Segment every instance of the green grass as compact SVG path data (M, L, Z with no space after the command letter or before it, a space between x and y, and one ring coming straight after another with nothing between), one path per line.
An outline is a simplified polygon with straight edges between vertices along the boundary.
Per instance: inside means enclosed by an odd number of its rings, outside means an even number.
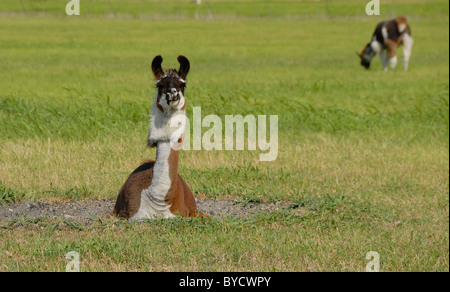
M198 7L187 1L133 1L132 5L121 1L102 1L82 1L82 16L64 17L65 1L21 1L4 0L0 10L0 203L12 203L22 199L53 201L84 198L114 198L129 173L144 160L155 156L154 150L145 149L149 111L154 93L150 62L155 55L163 54L165 67L175 67L178 54L188 55L192 65L187 91L189 117L194 106L201 106L203 115L279 115L279 155L275 162L258 162L259 151L181 151L180 172L196 195L211 198L232 198L242 205L260 202L288 202L291 207L272 215L266 214L251 218L202 221L180 218L148 224L130 224L121 221L101 222L87 227L46 219L34 221L24 218L13 223L0 225L0 270L64 270L66 252L73 250L80 252L83 270L306 271L341 270L364 271L366 252L379 251L382 271L448 271L449 115L449 30L448 3L444 1L383 1L381 17L366 17L361 1L327 1L300 1L247 1L209 1ZM383 72L378 57L368 72L362 69L354 52L367 43L377 21L399 14L409 15L415 42L409 71Z
M197 5L190 0L133 0L129 1L117 0L84 0L81 5L81 14L88 16L103 16L107 17L171 19L178 18L218 19L223 18L231 19L238 18L286 18L290 19L307 18L338 18L361 17L368 2L349 0L326 0L322 1L306 0L277 1L253 0L205 0L202 5ZM401 13L413 16L429 17L438 14L444 15L449 13L448 6L435 4L446 4L443 0L419 1L413 1L413 5L404 5L411 0L385 0L380 10L382 14L391 16ZM3 0L1 11L25 14L39 13L45 15L64 16L66 4L70 1L42 0L38 1L34 0Z
M24 194L8 188L0 183L0 204L12 204L21 200L24 196Z
M108 222L100 221L89 227L85 227L65 221L35 220L20 219L1 230L4 253L2 257L7 271L27 271L40 270L63 271L68 261L63 257L70 251L80 252L80 271L204 271L296 271L300 270L311 271L364 271L366 263L365 256L368 251L375 250L380 252L382 271L408 270L437 270L446 263L439 251L446 242L437 229L425 231L423 227L411 231L408 222L397 223L386 221L386 210L380 210L364 203L343 197L328 197L321 199L313 198L304 201L301 206L309 211L305 216L296 216L285 210L272 215L261 215L248 219L201 220L178 218L171 220L155 220L148 224L132 224L121 221ZM23 236L19 239L14 238L18 231Z

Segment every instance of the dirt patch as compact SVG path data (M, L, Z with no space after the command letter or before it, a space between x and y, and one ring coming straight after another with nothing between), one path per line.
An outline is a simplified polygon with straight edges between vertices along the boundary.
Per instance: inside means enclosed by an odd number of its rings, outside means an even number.
M23 218L26 219L37 219L48 218L61 219L85 223L90 221L98 217L106 217L113 209L115 201L111 200L75 200L64 203L55 203L39 202L23 201L10 205L4 204L0 206L0 221L7 222ZM197 204L199 210L214 217L239 217L246 218L254 214L261 213L270 213L287 208L290 204L274 203L266 203L246 202L227 200L210 200L198 199Z
M4 204L0 206L0 221L12 221L23 218L26 219L41 219L45 218L58 219L63 219L72 221L83 222L88 221L97 217L106 217L110 211L111 212L114 206L114 201L110 200L76 200L63 203L33 202L29 201L23 201L10 205Z

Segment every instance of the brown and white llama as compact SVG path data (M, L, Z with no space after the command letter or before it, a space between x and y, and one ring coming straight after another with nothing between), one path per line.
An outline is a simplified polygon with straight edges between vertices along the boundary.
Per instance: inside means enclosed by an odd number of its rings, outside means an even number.
M156 79L157 93L151 111L148 138L148 147L157 147L156 161L150 161L143 164L131 173L119 192L113 213L117 216L133 220L149 219L158 217L169 218L178 215L189 217L206 217L208 216L198 211L194 197L188 186L178 173L179 155L178 150L184 134L184 128L186 101L184 94L186 83L186 77L190 68L190 61L184 56L177 57L180 67L178 71L174 69L163 70L161 66L163 60L161 56L156 56L152 63L152 70Z
M406 18L402 16L397 18L379 23L376 28L374 33L373 33L371 42L366 45L361 53L357 53L361 60L361 65L368 69L374 56L378 53L380 56L384 70L387 71L389 63L392 70L394 70L397 64L397 60L396 51L399 46L403 44L403 60L404 70L407 71L414 41L411 35L411 30Z

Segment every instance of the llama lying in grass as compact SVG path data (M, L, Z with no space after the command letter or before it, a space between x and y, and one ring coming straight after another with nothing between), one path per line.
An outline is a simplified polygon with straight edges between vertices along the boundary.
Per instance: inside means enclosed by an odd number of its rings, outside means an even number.
M190 68L190 61L184 56L177 57L180 64L179 70L171 69L163 71L161 64L163 60L161 56L156 56L152 63L152 69L156 79L157 93L150 113L150 125L148 137L148 146L157 148L156 161L150 161L143 164L131 173L119 192L113 213L118 216L132 220L138 220L158 217L169 218L178 215L189 217L206 217L208 216L198 211L194 197L188 186L178 173L179 155L178 150L184 135L184 124L176 122L185 116L186 100L184 94L186 83L186 77Z

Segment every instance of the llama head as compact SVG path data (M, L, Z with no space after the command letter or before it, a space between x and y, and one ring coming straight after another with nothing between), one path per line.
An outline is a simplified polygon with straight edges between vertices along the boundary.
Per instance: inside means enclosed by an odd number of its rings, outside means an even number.
M186 83L186 77L190 68L189 60L183 56L179 56L178 59L180 66L179 70L171 69L163 70L161 64L163 60L161 56L156 56L152 63L152 68L156 81L157 93L150 115L150 125L148 139L148 146L152 147L156 146L158 141L169 141L175 143L180 143L185 129L185 112L186 102L184 94Z
M376 53L373 49L370 43L368 43L364 48L362 52L360 53L356 52L356 54L360 57L361 63L361 65L367 69L371 68L370 67L371 60L372 60Z
M162 70L161 64L163 60L161 56L156 56L152 62L152 67L153 73L156 79L157 94L156 99L156 108L166 115L172 115L185 109L186 103L184 93L186 85L186 77L190 68L190 61L185 57L180 55L178 58L178 62L180 63L180 67L178 71L175 69Z

